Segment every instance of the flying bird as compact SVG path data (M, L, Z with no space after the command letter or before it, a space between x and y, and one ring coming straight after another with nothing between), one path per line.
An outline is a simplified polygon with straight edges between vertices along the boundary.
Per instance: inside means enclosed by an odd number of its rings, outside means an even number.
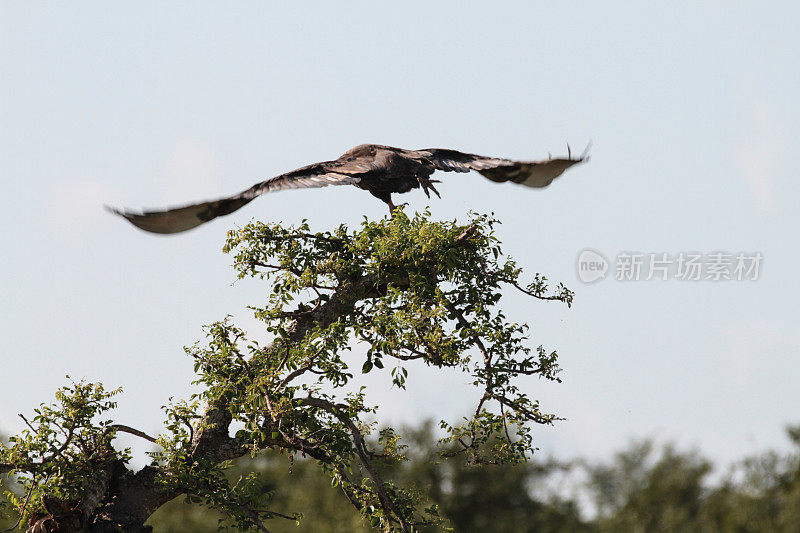
M372 144L363 144L351 149L335 160L312 164L266 180L230 197L162 210L147 210L139 213L108 208L112 212L125 218L138 228L152 233L169 234L186 231L218 217L232 213L262 194L291 189L324 187L330 185L353 185L368 192L388 205L391 214L396 207L391 198L392 193L405 193L420 187L429 198L431 191L440 196L434 185L441 181L429 178L437 170L448 172L467 172L474 170L495 183L511 182L534 188L545 188L571 166L586 161L589 146L580 157L573 158L570 149L566 158L550 158L538 161L516 161L470 154L448 149L432 149L412 150Z

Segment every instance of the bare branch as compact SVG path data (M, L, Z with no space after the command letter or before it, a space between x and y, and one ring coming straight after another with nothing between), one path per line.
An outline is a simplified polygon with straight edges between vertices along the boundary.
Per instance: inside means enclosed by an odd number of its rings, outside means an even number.
M115 429L120 432L128 433L139 437L144 439L152 443L157 443L157 440L143 432L132 427L120 424L114 424L108 427L111 429Z

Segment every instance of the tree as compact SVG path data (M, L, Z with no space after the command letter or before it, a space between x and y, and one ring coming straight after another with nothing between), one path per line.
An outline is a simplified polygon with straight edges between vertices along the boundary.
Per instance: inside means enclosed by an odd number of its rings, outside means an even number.
M800 458L798 451L799 427L790 427L787 433L795 449L788 453L769 451L735 462L723 478L711 481L710 462L695 450L682 451L670 444L657 446L651 441L638 441L616 454L610 462L571 461L566 463L540 460L482 468L454 459L436 460L432 434L429 426L403 429L409 461L397 461L380 472L397 483L427 486L431 501L439 504L444 524L457 532L485 531L588 532L688 532L751 533L794 532L799 530ZM275 524L275 533L311 531L325 533L369 530L353 521L358 516L342 506L342 494L329 490L324 475L308 460L297 460L291 470L275 451L252 458L241 458L235 468L265 471L275 491L274 502L293 508L317 510L297 527L293 524ZM151 519L158 529L201 533L214 531L218 515L197 506L185 505L176 500L161 509ZM570 497L560 482L569 481L575 491ZM588 520L580 515L597 515Z
M599 514L594 524L599 532L633 531L680 532L689 531L731 533L736 532L792 532L800 530L800 454L797 449L800 444L800 427L789 427L786 433L796 449L787 454L770 451L738 461L715 486L710 484L708 478L712 470L710 462L696 451L679 452L671 445L665 445L657 456L651 441L635 443L628 449L617 454L610 464L587 465L588 485Z
M405 460L379 463L378 470L382 477L402 486L426 487L426 494L431 504L437 504L443 522L421 530L431 533L449 528L457 532L491 531L502 532L572 533L591 530L580 518L576 502L564 500L550 490L550 477L564 474L567 465L534 459L524 463L484 466L466 464L460 457L440 458L432 420L419 426L402 428ZM265 490L270 492L270 505L276 508L291 509L305 513L299 526L287 521L269 523L269 530L274 533L345 533L367 532L370 528L350 506L341 491L331 490L329 481L312 460L297 457L289 467L284 456L275 451L267 451L254 458L244 457L237 460L227 475L235 479L252 471L258 471L268 483ZM158 531L213 533L221 516L218 512L196 505L186 504L179 498L157 510L148 522Z
M562 285L549 292L546 278L539 275L523 286L520 267L504 256L494 233L495 218L474 214L468 224L430 221L428 213L410 218L398 210L392 219L364 221L357 232L342 226L333 231L312 232L307 223L286 229L276 224L253 223L230 233L223 251L233 254L237 275L272 281L267 304L252 309L275 339L266 346L247 340L244 332L226 319L207 327L208 342L187 348L203 392L165 407L165 431L155 439L107 418L119 389L108 391L100 384L74 382L56 392L56 404L40 406L21 433L0 451L0 470L16 475L22 491L8 495L21 520L28 520L33 531L146 531L145 521L156 509L178 496L221 510L227 525L266 531L265 521L277 518L300 520L300 515L269 506L268 480L254 472L235 481L225 477L233 459L269 449L313 459L373 528L408 531L439 521L437 506L427 506L424 491L390 482L380 474L382 464L402 460L404 448L396 432L368 420L377 410L365 404L365 390L347 394L343 389L356 377L345 355L354 340L368 346L360 372L383 371L394 385L404 390L408 373L403 364L417 359L434 368L454 367L468 374L478 393L473 414L454 424L442 421L441 455L457 456L474 465L524 462L533 452L532 426L557 421L519 387L514 378L533 375L558 382L557 353L528 347L527 325L508 321L499 305L504 287L511 286L535 298L572 303L572 293ZM123 431L158 443L150 464L136 473L127 466L131 451L113 449L114 437ZM367 438L374 433L378 446L369 446Z
M593 492L600 515L598 522L599 530L611 532L618 531L699 531L703 522L701 515L705 495L704 480L711 470L710 463L696 454L678 452L673 446L667 445L661 450L660 457L653 459L654 445L649 441L632 444L629 449L617 454L611 465L596 465L588 467L589 485Z
M778 532L792 532L800 530L800 426L790 426L785 430L794 450L788 453L769 451L739 461L720 485L710 492L706 499L703 511L707 522L714 524L717 531Z

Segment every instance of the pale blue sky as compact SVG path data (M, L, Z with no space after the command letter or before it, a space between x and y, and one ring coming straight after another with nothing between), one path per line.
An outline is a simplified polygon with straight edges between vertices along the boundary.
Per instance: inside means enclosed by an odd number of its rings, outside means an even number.
M181 348L201 338L201 326L232 313L255 337L262 335L244 307L264 300L264 287L254 282L232 284L231 258L220 253L226 230L254 218L295 224L305 217L318 229L385 215L385 205L351 187L289 192L262 198L235 214L183 235L166 238L143 233L102 211L102 204L159 207L236 192L261 179L316 161L334 158L355 144L371 142L416 148L435 146L523 159L563 153L566 141L579 149L593 138L592 162L573 170L544 192L492 184L476 175L445 175L441 200L427 200L419 190L402 198L417 210L429 204L438 219L461 218L467 209L495 213L505 222L500 231L506 249L531 274L538 271L575 289L577 301L571 310L509 294L508 316L532 323L535 343L560 350L564 383L526 382L531 394L567 420L536 434L546 455L603 457L632 438L650 435L700 447L720 463L783 442L783 425L800 421L800 355L798 267L800 95L797 25L800 10L795 3L716 2L646 7L625 2L577 3L494 2L490 8L454 3L306 3L273 8L262 2L6 3L0 3L0 173L5 201L2 210L0 428L17 430L16 412L29 413L71 375L126 388L117 413L120 422L157 434L166 399L188 395L191 365ZM575 266L577 253L588 246L613 257L619 252L760 251L765 256L761 278L755 282L578 282ZM390 421L412 421L442 413L451 420L468 412L474 401L461 377L427 372L412 375L407 393L377 389L373 397Z

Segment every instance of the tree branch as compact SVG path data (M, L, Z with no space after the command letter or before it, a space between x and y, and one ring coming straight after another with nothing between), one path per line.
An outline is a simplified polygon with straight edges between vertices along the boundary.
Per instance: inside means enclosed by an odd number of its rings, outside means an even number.
M383 486L383 481L374 468L370 460L364 439L362 434L351 418L342 412L342 407L322 398L309 397L300 400L301 404L320 408L336 416L349 430L353 438L354 446L362 464L369 474L374 483L382 505L389 514L394 516L404 531L410 531L410 526L406 521L394 502L386 492Z
M143 432L132 427L120 424L114 424L108 427L115 429L120 432L128 433L137 436L146 440L152 443L157 443L157 440Z

